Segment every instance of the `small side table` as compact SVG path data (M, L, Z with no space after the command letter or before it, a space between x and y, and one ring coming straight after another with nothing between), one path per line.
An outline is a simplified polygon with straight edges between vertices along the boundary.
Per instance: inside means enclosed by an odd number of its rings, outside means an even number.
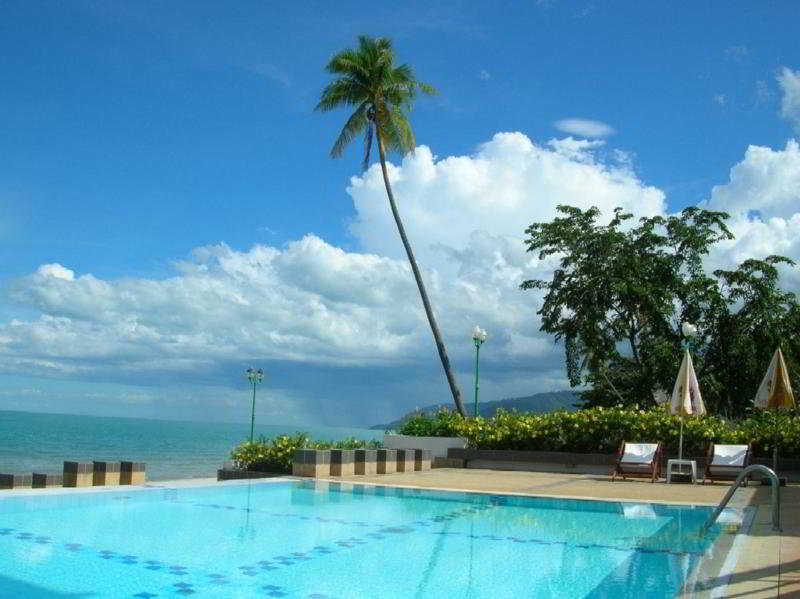
M682 475L689 473L684 471L684 467L691 467L692 484L697 484L697 470L696 461L683 459L669 459L667 463L667 473L666 482L670 484L672 475L674 473Z

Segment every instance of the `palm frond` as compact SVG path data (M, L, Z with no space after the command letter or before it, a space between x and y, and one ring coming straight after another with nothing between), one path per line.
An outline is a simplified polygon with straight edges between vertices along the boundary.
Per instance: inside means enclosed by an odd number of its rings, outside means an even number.
M363 129L369 125L367 117L367 112L368 104L364 101L350 117L342 130L330 152L330 157L335 158L341 156L344 149Z
M364 151L362 167L368 168L374 135L378 137L383 149L405 153L415 147L415 139L408 116L417 93L436 94L436 89L431 85L417 80L411 67L406 64L396 65L391 39L381 37L375 38L361 35L356 47L343 50L330 59L326 68L329 73L338 77L324 88L315 110L327 111L344 106L358 106L344 126L331 151L331 157L338 157L357 134L364 133Z
M424 82L417 81L417 86L422 92L428 95L434 96L439 95L439 90L432 85Z
M389 117L394 138L393 149L405 153L415 148L415 138L409 121L406 114L401 107L396 106L391 109Z
M375 38L371 38L363 35L359 37L359 50L361 54L370 58L370 62L373 67L384 68L393 64L394 60L394 52L391 40L383 37Z
M410 88L413 88L416 82L413 71L409 65L405 64L393 68L391 75L392 82L398 85L404 85Z
M344 105L356 105L361 103L367 98L368 92L362 85L349 79L337 79L329 84L324 88L319 102L315 108L316 111L329 111Z
M404 154L414 148L414 138L411 127L403 110L399 107L384 106L376 112L376 117L379 121L379 127L381 134L381 139L387 151L394 151Z
M326 69L329 73L337 75L346 75L351 77L365 80L369 78L369 69L364 57L357 52L351 49L347 49L333 56L327 64Z

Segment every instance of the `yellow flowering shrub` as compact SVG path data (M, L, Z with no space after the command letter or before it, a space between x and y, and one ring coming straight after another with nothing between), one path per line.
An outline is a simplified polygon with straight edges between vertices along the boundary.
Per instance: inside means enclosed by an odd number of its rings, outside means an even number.
M540 451L560 451L584 453L614 453L622 441L663 441L670 456L678 453L680 420L660 407L643 409L619 407L595 407L574 412L558 411L540 414L498 411L493 418L464 418L454 411L443 410L431 415L419 413L411 417L400 430L401 434L425 436L461 436L467 438L470 447L478 449L498 449ZM684 454L695 456L704 456L710 443L753 443L755 456L766 457L771 455L773 444L777 439L781 456L800 458L800 418L795 414L777 415L755 411L749 418L736 422L730 422L711 415L699 418L686 419L684 423Z

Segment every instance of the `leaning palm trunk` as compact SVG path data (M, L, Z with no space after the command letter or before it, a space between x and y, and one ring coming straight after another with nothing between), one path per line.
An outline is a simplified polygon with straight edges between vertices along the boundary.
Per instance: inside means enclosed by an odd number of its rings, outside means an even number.
M386 163L384 146L379 125L376 122L380 161L384 182L392 213L414 275L430 327L433 334L439 355L453 398L457 410L463 417L465 413L461 398L461 394L452 371L446 348L443 341L415 258L396 205L389 179Z
M417 91L433 95L437 91L429 84L418 81L409 65L395 65L391 39L359 36L357 49L346 49L331 58L326 69L337 78L324 88L316 110L328 111L338 107L355 106L355 110L350 116L331 150L331 158L341 157L344 148L360 133L364 133L364 159L361 168L368 169L373 138L377 139L384 182L395 222L409 260L452 394L456 408L461 415L465 415L460 393L417 265L393 196L386 166L386 150L406 153L414 148L415 140L407 115Z

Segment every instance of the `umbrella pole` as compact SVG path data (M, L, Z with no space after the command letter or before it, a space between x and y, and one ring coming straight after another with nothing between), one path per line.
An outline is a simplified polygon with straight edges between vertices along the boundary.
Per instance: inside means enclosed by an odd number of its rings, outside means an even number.
M680 426L679 447L679 460L682 460L682 455L683 433L683 416L681 413L680 422Z
M778 461L778 442L779 432L778 415L776 411L775 416L774 432L773 449L773 470L777 476L778 467L777 469Z

